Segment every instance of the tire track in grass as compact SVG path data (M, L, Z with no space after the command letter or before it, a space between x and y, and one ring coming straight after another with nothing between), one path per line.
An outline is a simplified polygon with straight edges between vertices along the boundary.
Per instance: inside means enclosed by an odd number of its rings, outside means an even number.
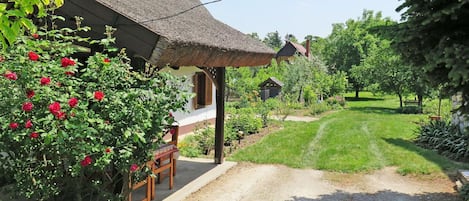
M319 148L318 146L320 141L326 132L325 131L325 130L330 123L335 121L336 119L334 118L321 123L319 127L313 140L309 143L307 148L303 151L302 156L303 154L302 161L302 166L305 167L314 167L319 156L318 152Z
M383 154L377 144L377 140L375 135L371 134L368 128L368 124L367 123L363 123L361 129L368 138L369 139L370 139L369 147L369 151L371 151L376 159L378 167L384 167L386 163L385 164L385 159Z

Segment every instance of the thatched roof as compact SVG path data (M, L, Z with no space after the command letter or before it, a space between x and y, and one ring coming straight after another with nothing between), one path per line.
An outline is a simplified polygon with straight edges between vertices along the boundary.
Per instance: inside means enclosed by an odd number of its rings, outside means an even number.
M226 66L255 66L269 64L275 53L261 42L250 37L213 18L206 8L202 6L200 0L68 0L60 10L64 14L71 16L79 15L85 18L84 24L92 27L96 31L95 36L100 31L102 36L104 25L110 25L117 28L116 35L118 46L125 47L132 53L142 57L154 64L160 66L168 65L177 66L221 67Z

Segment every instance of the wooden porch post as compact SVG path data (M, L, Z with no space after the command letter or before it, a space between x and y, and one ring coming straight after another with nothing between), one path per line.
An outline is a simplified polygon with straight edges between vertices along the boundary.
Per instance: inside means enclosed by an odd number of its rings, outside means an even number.
M216 80L217 84L216 93L216 114L215 137L215 154L214 159L216 164L220 164L223 163L224 156L223 155L224 149L223 151L224 145L224 128L225 106L224 100L225 84L225 67L220 67L216 69Z

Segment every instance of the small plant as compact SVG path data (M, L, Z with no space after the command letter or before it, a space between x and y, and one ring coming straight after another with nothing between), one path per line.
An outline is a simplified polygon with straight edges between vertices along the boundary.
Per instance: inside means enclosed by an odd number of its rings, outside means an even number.
M459 191L459 194L464 201L469 201L469 184L464 184Z
M331 106L330 106L327 104L323 102L319 103L313 103L309 106L310 110L309 110L311 115L318 115L324 112L331 110Z
M460 132L458 128L449 122L443 121L430 121L430 122L421 126L418 130L418 136L415 142L420 146L427 149L431 149L436 151L443 155L456 160L462 160L466 159L469 155L469 151L468 147L469 141L469 135Z
M200 156L202 153L201 149L198 142L194 135L189 135L182 140L182 141L178 143L178 147L181 155L187 157L191 157L191 158Z
M344 97L340 96L333 96L335 97L330 97L326 100L327 104L331 106L335 109L337 109L345 107L346 103L346 101Z
M422 108L418 106L405 106L401 108L399 108L397 109L398 113L407 114L418 114L422 113Z
M262 119L256 117L256 114L252 108L243 108L236 110L234 113L230 114L230 118L227 120L227 124L232 126L232 128L236 131L242 131L242 132L251 134L256 133L262 128Z
M194 132L194 137L197 142L199 147L203 154L207 155L214 149L215 139L215 130L206 123L201 127L198 127Z

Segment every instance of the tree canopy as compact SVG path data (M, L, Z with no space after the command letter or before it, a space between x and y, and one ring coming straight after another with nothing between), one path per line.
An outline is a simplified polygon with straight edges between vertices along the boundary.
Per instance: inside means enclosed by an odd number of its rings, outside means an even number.
M370 54L370 48L380 41L377 35L369 31L370 28L382 25L390 24L394 23L388 18L383 18L381 12L374 13L373 11L365 10L362 15L362 17L357 20L350 19L346 23L336 24L333 25L333 30L330 36L326 39L327 43L322 54L328 66L330 66L332 72L340 70L345 72L350 75L350 71L353 66L357 66ZM365 80L360 80L355 77L350 77L349 81L351 85L356 92L356 97L358 97L358 92L366 86Z
M433 83L438 84L445 84L453 92L462 92L464 103L461 108L465 113L469 113L469 71L469 20L469 0L450 0L452 1L440 0L429 1L421 0L407 0L396 10L405 12L402 13L403 22L390 28L386 33L392 33L392 37L394 41L393 47L402 54L403 58L421 72L428 76Z

